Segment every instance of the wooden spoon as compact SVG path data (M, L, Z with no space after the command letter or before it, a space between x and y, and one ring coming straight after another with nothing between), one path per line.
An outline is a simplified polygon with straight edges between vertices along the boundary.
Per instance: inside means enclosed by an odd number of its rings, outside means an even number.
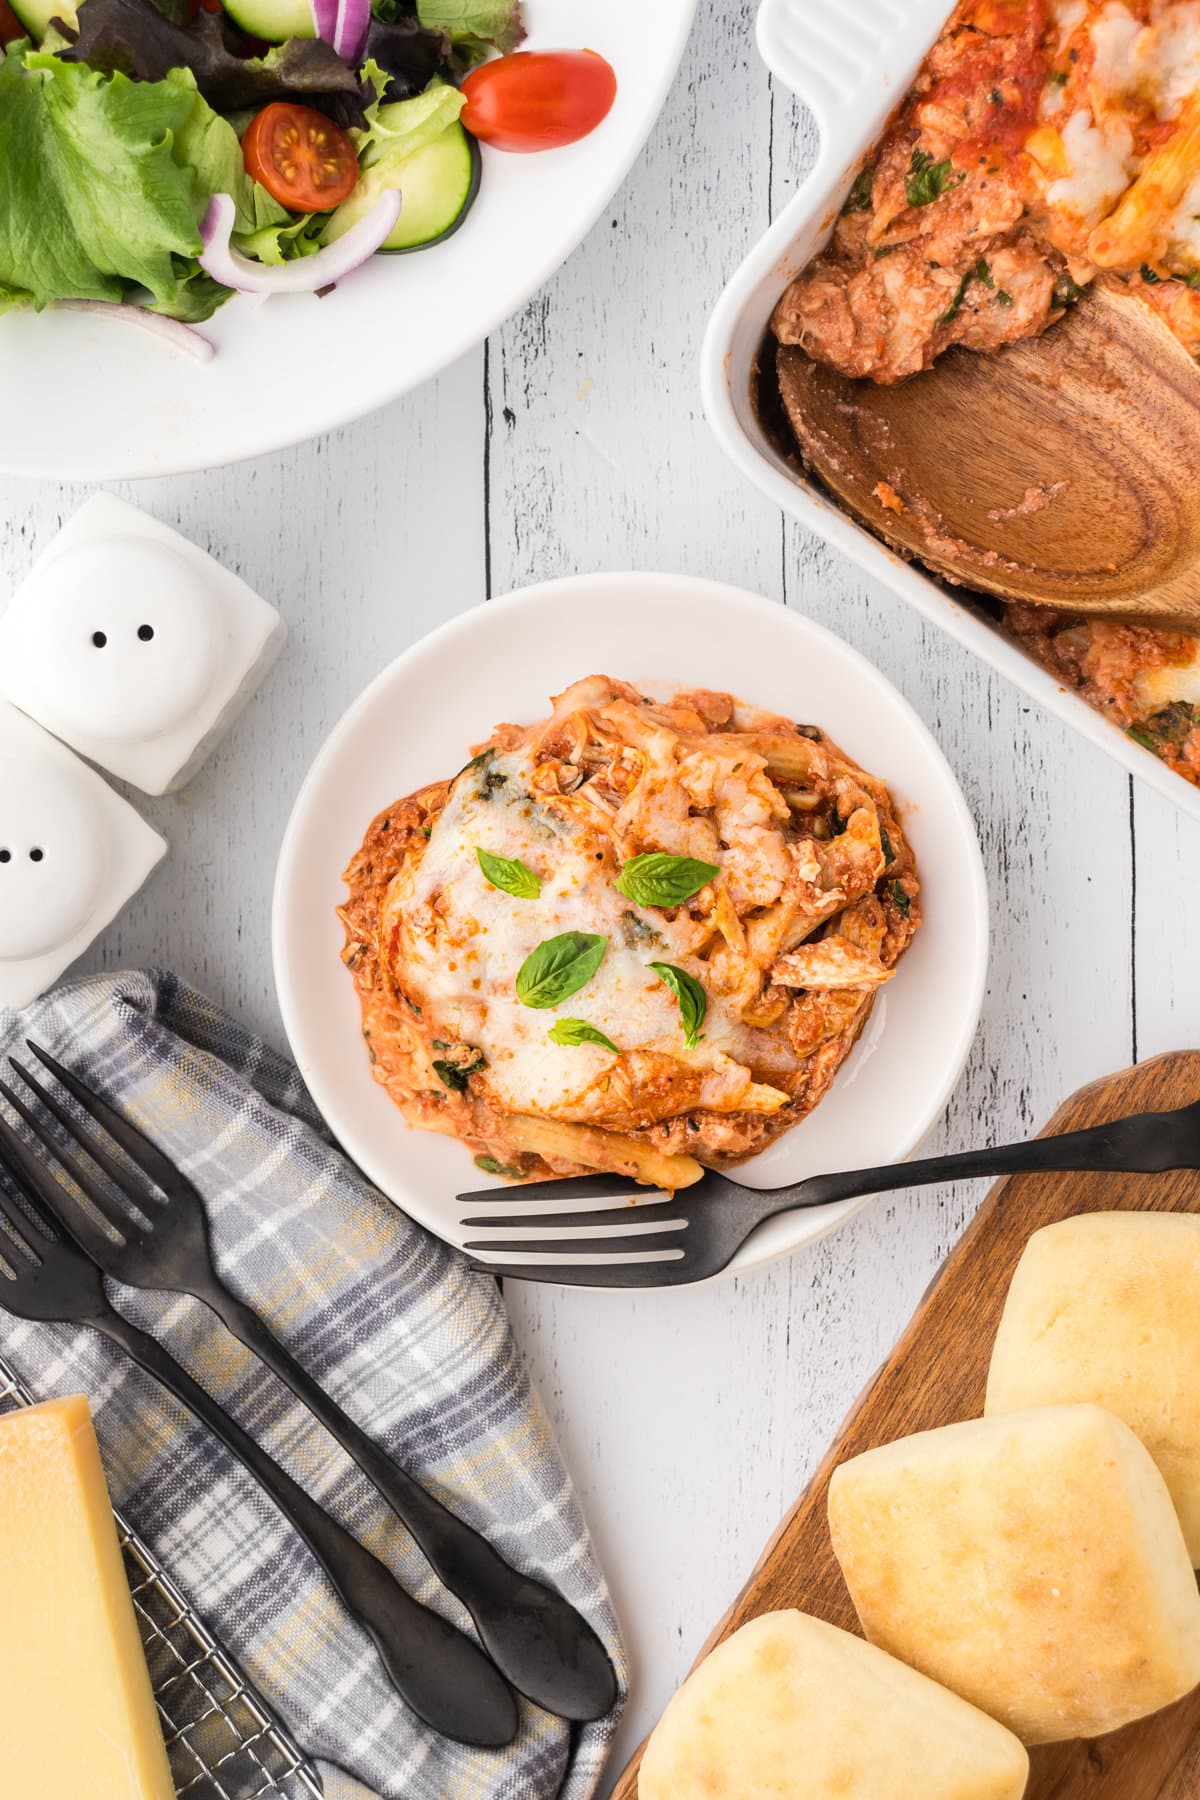
M804 459L857 517L903 554L913 555L950 580L1013 600L1200 631L1200 368L1152 309L1130 293L1095 289L1044 336L987 354L954 348L930 370L890 388L848 379L790 346L776 353L780 393Z

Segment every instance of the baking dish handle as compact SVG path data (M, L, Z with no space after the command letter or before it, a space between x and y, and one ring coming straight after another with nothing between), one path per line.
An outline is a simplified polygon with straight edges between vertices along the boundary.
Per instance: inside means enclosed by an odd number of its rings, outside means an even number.
M930 45L952 10L948 0L837 0L833 6L813 0L763 0L756 20L759 51L770 70L810 108L820 130L822 162L850 167L863 143L874 141L895 108L905 96Z

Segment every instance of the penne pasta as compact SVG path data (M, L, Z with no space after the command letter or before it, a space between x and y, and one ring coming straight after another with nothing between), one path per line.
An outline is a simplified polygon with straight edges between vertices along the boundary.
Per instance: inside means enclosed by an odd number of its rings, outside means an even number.
M704 1169L693 1157L664 1154L630 1136L573 1123L511 1114L506 1123L507 1134L518 1149L540 1156L549 1163L568 1162L588 1169L619 1170L624 1164L640 1183L673 1191L692 1185L701 1178Z
M1200 95L1191 95L1170 138L1150 152L1133 184L1128 188L1114 211L1093 230L1088 245L1089 258L1101 269L1126 269L1160 264L1168 255L1178 209L1200 172Z
M920 924L919 890L910 851L886 789L816 731L800 737L783 720L704 689L655 703L622 683L589 676L558 699L551 717L527 729L507 724L449 781L379 815L347 873L347 962L359 993L373 1074L414 1124L461 1138L482 1168L515 1180L607 1169L669 1191L695 1183L706 1162L727 1165L754 1153L815 1106L852 1046L872 1000ZM805 972L771 980L778 957L807 938ZM852 976L858 989L850 1007L834 1003Z

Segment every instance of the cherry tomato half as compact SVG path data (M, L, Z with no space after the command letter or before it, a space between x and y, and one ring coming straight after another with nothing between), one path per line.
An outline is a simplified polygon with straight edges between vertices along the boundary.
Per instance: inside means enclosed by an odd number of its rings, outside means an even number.
M484 64L469 73L461 87L467 101L461 116L463 125L478 139L503 151L532 152L567 145L587 135L605 118L614 101L617 84L613 68L600 54L588 50L541 52L517 52Z
M0 0L0 46L27 36L30 34L16 17L5 0Z
M282 205L297 212L321 212L333 209L348 197L358 181L358 165L354 146L345 131L317 110L296 104L277 102L268 105L254 117L241 142L246 171Z

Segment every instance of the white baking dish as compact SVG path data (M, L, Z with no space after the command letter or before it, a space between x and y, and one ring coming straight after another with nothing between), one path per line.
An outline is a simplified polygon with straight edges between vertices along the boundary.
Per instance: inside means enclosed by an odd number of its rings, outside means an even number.
M825 244L857 169L901 101L951 9L946 0L836 0L828 7L811 0L764 0L758 16L758 48L769 67L812 111L821 137L817 160L808 178L730 280L710 320L701 357L705 414L731 461L782 508L860 565L1140 778L1200 820L1200 791L1122 733L969 607L963 606L918 567L904 562L796 470L775 449L756 417L751 396L754 365L773 307L792 279Z

